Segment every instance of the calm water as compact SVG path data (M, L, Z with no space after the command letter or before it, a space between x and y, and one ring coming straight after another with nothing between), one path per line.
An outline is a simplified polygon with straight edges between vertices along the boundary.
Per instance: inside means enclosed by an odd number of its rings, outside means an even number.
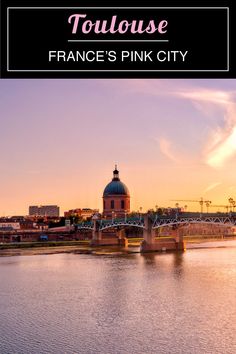
M227 248L197 249L189 250L183 254L150 254L145 256L138 254L122 256L103 256L68 254L7 257L0 258L0 353L32 354L47 353L59 354L92 353L112 354L121 353L156 353L172 353L177 354L206 353L217 354L236 353L236 241L231 241Z

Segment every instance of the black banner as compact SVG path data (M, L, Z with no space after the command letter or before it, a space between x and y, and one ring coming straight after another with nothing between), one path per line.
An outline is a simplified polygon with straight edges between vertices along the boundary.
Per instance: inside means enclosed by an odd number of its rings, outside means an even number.
M177 6L155 2L155 6L82 6L80 2L75 2L71 4L67 1L61 2L49 1L45 3L40 1L2 1L1 8L1 78L25 78L29 77L42 78L86 77L90 78L113 77L225 77L236 78L235 62L232 49L234 38L232 23L234 14L229 2L222 1L220 6L218 1L217 6L184 6L184 4Z

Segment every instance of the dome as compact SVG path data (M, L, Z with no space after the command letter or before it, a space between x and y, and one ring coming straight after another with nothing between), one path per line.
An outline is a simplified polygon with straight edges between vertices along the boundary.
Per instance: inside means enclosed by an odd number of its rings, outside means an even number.
M111 181L105 188L103 194L103 196L116 195L124 195L129 196L129 192L128 189L125 184L120 181Z
M106 186L103 193L103 197L111 195L122 195L129 196L129 191L125 184L124 183L120 181L119 175L119 171L117 170L117 166L115 166L115 170L113 172L113 178L111 182Z

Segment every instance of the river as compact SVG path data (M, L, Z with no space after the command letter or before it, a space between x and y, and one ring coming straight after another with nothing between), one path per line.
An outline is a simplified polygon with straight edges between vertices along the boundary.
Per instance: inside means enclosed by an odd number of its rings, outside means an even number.
M229 241L219 247L190 249L183 253L145 254L124 254L92 255L71 253L67 254L37 255L6 257L0 257L0 354L38 354L42 353L63 354L97 353L108 354L138 353L143 354L155 353L192 354L232 354L236 353L236 241Z

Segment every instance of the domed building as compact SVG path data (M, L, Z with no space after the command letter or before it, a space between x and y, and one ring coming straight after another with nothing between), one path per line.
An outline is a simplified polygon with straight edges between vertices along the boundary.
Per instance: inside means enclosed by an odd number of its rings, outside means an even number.
M115 170L113 172L113 178L111 182L105 187L103 194L103 215L105 218L120 217L124 217L126 213L130 213L130 196L129 191L127 187L124 183L120 181L119 175L119 171L117 170L117 166L115 166Z

